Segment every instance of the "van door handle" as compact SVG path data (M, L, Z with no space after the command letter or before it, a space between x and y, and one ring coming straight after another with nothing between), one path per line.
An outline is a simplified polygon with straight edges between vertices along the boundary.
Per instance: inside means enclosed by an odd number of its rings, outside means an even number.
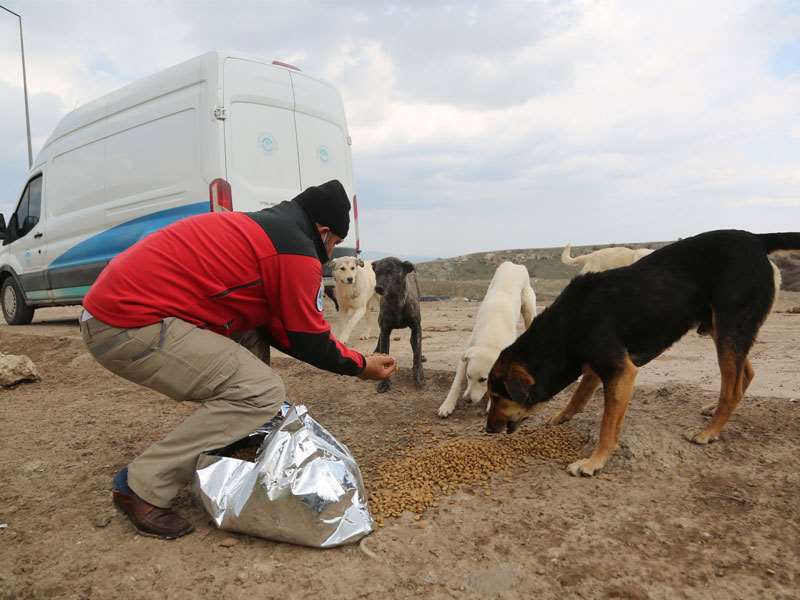
M43 237L43 233L40 232L40 233L35 234L34 237L35 238L37 239Z

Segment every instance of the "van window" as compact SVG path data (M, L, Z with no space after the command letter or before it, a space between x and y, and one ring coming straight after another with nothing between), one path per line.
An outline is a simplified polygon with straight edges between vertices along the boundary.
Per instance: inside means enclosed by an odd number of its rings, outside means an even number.
M41 212L42 178L40 174L28 184L23 193L16 210L10 219L7 236L3 244L7 244L25 236L35 227L39 220Z
M31 181L28 187L28 213L26 219L19 223L23 223L22 230L22 237L29 232L38 224L40 218L41 210L42 182L41 176Z

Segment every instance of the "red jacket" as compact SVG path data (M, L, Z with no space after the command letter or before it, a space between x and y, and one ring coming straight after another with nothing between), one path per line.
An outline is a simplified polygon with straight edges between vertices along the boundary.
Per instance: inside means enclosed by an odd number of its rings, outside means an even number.
M228 212L206 214L187 218L151 234L113 259L104 269L84 299L83 306L100 321L119 328L137 328L156 323L167 317L175 317L222 334L264 326L269 334L271 346L317 367L340 374L356 375L364 369L364 356L345 346L334 338L323 315L322 265L319 257L325 254L318 232L301 207L294 202L285 202L275 207L254 213Z

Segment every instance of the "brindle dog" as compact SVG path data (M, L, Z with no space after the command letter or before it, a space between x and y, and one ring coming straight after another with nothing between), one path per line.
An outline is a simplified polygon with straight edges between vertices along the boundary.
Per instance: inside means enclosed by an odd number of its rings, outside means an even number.
M411 328L411 336L410 340L413 354L413 362L412 371L414 380L419 387L423 384L424 377L422 364L423 360L421 343L422 335L419 285L413 263L393 257L387 257L371 263L376 277L375 292L381 296L378 322L380 331L376 352L388 354L392 329ZM386 379L377 384L377 391L381 393L389 390L391 385L390 380Z
M766 256L773 251L800 249L800 233L755 234L737 230L711 231L667 245L627 267L575 277L550 307L536 317L528 330L501 353L489 375L490 406L486 432L514 431L536 405L551 398L583 374L583 379L566 407L551 419L551 425L565 422L583 409L596 389L603 385L605 402L598 444L590 457L569 465L570 474L590 476L602 468L616 447L623 418L632 395L638 369L657 357L693 327L712 336L715 344L721 376L721 390L715 412L704 429L689 439L703 445L716 440L755 374L747 356L773 304L780 275Z

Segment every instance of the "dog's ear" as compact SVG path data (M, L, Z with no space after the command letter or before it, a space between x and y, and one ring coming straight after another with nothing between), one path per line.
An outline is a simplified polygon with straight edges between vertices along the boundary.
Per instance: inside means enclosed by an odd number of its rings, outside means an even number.
M357 260L357 266L361 268L363 268L365 265L363 259L359 258Z
M414 264L408 261L403 261L402 264L403 269L405 274L407 274L415 270Z
M505 380L505 386L512 400L519 404L526 405L530 405L530 399L529 388L534 385L534 379L522 364L515 362L510 365Z
M335 258L329 261L331 268L336 268L338 265L339 260L340 262L340 258Z

